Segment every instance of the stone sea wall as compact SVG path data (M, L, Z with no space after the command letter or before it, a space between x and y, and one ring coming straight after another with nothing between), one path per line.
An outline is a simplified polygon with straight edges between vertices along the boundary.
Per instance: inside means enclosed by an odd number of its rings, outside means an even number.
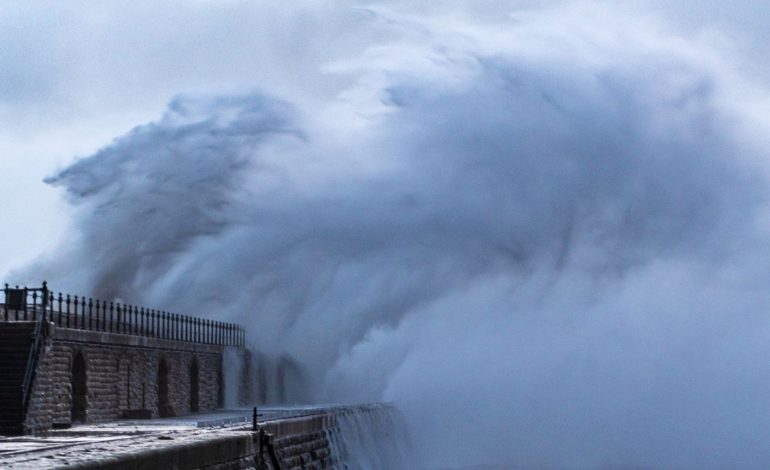
M337 406L319 410L311 415L270 421L261 424L261 432L254 432L244 428L203 429L190 432L174 431L161 435L138 436L131 441L130 449L100 445L101 454L87 452L87 447L76 451L77 460L70 458L66 468L79 470L94 469L110 470L127 469L227 470L246 469L275 470L326 470L361 469L382 470L414 468L413 462L392 460L393 456L381 454L389 445L369 445L373 443L382 443L404 433L404 429L390 427L393 423L388 416L395 412L389 405ZM352 420L370 427L350 428L345 422ZM369 434L370 444L361 441L361 434ZM358 449L350 449L350 445L363 445ZM345 435L354 431L357 435Z
M76 381L75 361L78 354L85 363L85 388L83 417L86 422L97 422L117 419L132 411L143 410L154 418L161 414L161 404L167 414L176 415L197 411L215 410L221 406L224 393L222 379L222 347L218 346L108 333L58 328L49 323L45 346L40 357L25 425L29 433L41 432L58 426L65 427L71 424L73 419L73 388ZM164 381L166 392L161 395Z

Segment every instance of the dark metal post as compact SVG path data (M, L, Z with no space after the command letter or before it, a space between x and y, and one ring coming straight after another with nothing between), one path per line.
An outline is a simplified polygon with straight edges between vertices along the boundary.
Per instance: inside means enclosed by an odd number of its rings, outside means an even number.
M103 324L102 317L100 314L100 302L97 298L94 302L95 309L94 330L99 331L103 330Z
M86 323L87 317L87 311L86 309L87 305L86 298L85 296L81 296L81 328L85 330L86 329L87 329Z
M57 300L58 306L59 322L59 326L62 326L61 315L62 317L62 311L63 297L61 292L60 292Z
M23 304L24 320L28 320L28 309L27 304L28 292L28 288L24 286L24 300Z
M49 294L48 290L47 283L46 281L43 281L42 286L42 300L43 322L47 321L47 315L46 313L48 305L48 298ZM51 319L52 321L52 316Z
M257 419L258 414L257 412L257 408L256 405L253 409L253 422L252 429L253 431L257 431L258 430Z
M74 328L78 329L78 308L79 302L77 294L76 296L75 294L73 303L74 309L74 320L73 324Z
M5 296L4 307L4 312L5 322L9 321L8 308L8 298L9 284L5 284L4 292Z
M51 313L50 314L50 321L54 323L54 302L55 300L53 292L49 292L49 296L48 303Z
M109 311L110 309L109 324L109 331L112 332L114 331L114 320L115 306L113 301L111 301L110 304Z
M37 297L38 295L36 290L32 290L32 298L33 300L32 307L34 315L34 320L36 321L38 320L37 305ZM26 320L26 316L25 314L25 318Z
M70 326L70 316L71 312L70 311L71 299L69 294L67 294L65 302L66 306L66 327L69 328Z
M88 330L93 330L93 299L89 297L88 308Z
M138 312L136 306L129 305L128 328L128 334L136 334L136 317Z

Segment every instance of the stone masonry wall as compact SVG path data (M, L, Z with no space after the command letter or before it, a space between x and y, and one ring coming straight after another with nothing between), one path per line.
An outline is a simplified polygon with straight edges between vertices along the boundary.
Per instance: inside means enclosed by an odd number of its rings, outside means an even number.
M107 333L57 328L50 324L47 340L39 362L26 421L27 432L38 433L58 425L65 426L71 425L73 362L77 354L82 354L86 364L87 405L86 410L86 422L95 422L118 419L125 410L148 409L154 417L158 416L158 375L160 360L165 361L167 367L168 401L175 415L190 413L191 400L191 368L193 361L197 361L199 374L199 411L219 409L221 379L222 347Z

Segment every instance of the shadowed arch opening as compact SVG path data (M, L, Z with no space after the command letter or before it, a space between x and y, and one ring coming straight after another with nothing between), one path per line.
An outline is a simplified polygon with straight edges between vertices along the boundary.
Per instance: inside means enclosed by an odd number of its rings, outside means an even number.
M169 371L166 359L162 358L159 362L157 382L158 388L158 413L160 417L169 417L174 416L173 410L169 402L169 388L168 375Z
M86 363L81 351L75 355L72 363L71 378L72 391L71 410L71 422L86 422L87 398L87 376Z
M193 358L190 368L190 410L195 412L199 411L199 367L198 363L197 358Z

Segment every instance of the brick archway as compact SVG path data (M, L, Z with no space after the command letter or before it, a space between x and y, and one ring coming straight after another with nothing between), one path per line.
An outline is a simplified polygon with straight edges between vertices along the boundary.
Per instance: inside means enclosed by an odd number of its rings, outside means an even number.
M87 416L87 368L85 359L82 352L78 351L73 358L71 373L71 422L86 422Z
M200 392L199 367L198 363L197 358L193 358L190 368L190 411L197 412L200 408Z
M158 401L157 407L159 416L162 417L169 417L174 416L174 412L169 400L169 369L165 358L161 358L159 362L157 379Z

